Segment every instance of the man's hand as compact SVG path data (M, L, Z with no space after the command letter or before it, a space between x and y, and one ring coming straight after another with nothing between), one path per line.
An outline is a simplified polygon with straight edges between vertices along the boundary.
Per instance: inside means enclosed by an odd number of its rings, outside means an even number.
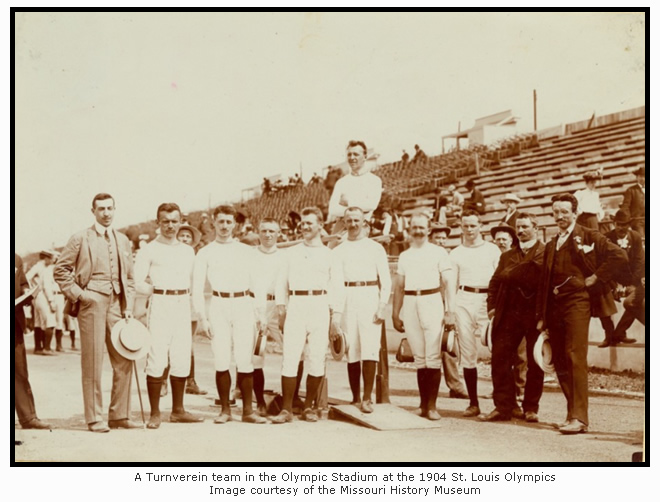
M495 309L490 309L492 310L488 311L488 315L489 319L493 319L495 314Z
M541 332L542 331L544 330L545 326L544 327L544 322L543 320L539 320L537 324L537 331Z
M88 304L92 302L92 298L91 297L86 290L83 290L77 300L81 302L81 304Z
M403 323L399 317L397 317L393 316L392 319L394 328L399 332L403 333L405 332Z
M585 279L585 286L588 288L594 285L598 280L597 276L594 274Z
M444 323L447 325L455 325L455 316L454 312L448 311L446 311L444 319Z
M329 335L330 340L334 341L336 339L340 337L343 332L341 325L341 313L334 312L332 315L330 328Z
M381 303L377 311L374 315L373 323L376 324L381 324L384 322L386 305Z
M213 339L213 335L209 321L207 319L203 319L199 321L197 328L197 334L201 336L203 336L211 340Z

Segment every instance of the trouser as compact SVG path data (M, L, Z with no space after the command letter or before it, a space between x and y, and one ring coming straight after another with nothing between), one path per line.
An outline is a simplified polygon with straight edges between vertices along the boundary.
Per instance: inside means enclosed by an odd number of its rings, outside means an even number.
M441 293L436 293L431 295L419 296L405 295L402 308L402 320L404 324L407 336L414 358L414 364L417 369L426 368L441 369L442 365L441 358L441 335L443 326L444 310Z
M160 378L169 364L169 372L170 376L187 378L190 374L190 369L192 349L190 299L189 295L155 295L151 297L148 314L147 323L151 336L151 345L147 360L146 372L149 377Z
M15 341L15 357L14 361L15 367L15 392L14 399L15 409L22 426L34 419L37 418L34 399L28 377L28 370L25 346L23 342Z
M111 331L116 322L121 319L121 312L120 297L115 294L107 295L86 289L86 293L92 300L88 302L81 302L78 320L80 330L82 379L85 419L88 424L102 421L102 370L105 345L108 352L113 371L111 398L108 420L119 420L129 418L132 369L132 362L119 354L115 349L111 340Z
M488 322L487 307L486 303L487 295L484 293L474 293L458 290L456 297L456 321L461 354L461 364L463 368L476 368L478 352L477 342L480 338L481 334L485 332Z
M233 355L238 373L253 373L252 357L256 335L256 326L253 299L248 296L233 298L224 298L213 296L209 312L209 318L213 336L211 344L214 354L215 370L221 372L229 370Z
M462 394L466 392L465 387L459 377L458 364L458 358L445 351L441 355L443 372L445 376L445 383L449 389L457 393Z
M555 300L550 299L547 310L549 314L546 319L553 356L553 361L560 386L567 400L567 420L576 419L588 426L588 368L587 364L588 336L591 309L588 294L584 292Z
M533 318L528 320L519 315L505 313L497 325L497 329L492 334L492 362L491 366L493 389L493 398L495 406L500 412L508 415L517 405L516 399L517 353L522 341L525 342L527 357L527 372L524 393L523 410L538 413L539 403L543 389L543 381L544 373L534 360L533 351L536 339L538 335L535 329Z
M299 363L307 342L307 351L305 361L305 366L308 376L319 377L325 375L325 358L329 340L329 312L328 299L326 295L317 296L290 296L284 328L284 344L283 348L282 377L296 377Z
M527 345L525 337L523 339L518 347L514 361L514 376L517 396L523 396L526 383L526 377L528 369Z
M342 328L346 336L346 341L348 348L348 363L358 362L362 360L378 361L379 357L381 330L381 325L373 322L374 318L379 306L379 290L377 286L367 286L363 287L346 287L346 300L342 320Z

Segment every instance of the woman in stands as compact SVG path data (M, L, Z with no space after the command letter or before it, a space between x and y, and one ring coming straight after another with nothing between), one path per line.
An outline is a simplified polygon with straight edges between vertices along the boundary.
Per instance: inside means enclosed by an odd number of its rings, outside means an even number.
M578 201L578 214L577 223L582 226L599 231L599 222L603 217L604 213L600 201L599 194L595 189L597 181L602 177L601 172L597 171L589 171L583 175L586 184L586 188L575 192L575 196Z

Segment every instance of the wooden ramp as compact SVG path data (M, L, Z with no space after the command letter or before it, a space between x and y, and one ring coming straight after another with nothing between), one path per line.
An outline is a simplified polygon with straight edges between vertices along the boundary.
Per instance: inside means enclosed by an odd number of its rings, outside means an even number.
M432 421L418 416L410 412L391 404L374 404L374 412L370 414L363 413L354 405L347 404L341 405L331 406L328 417L335 420L347 420L373 429L386 431L393 430L428 429L442 427L442 419L438 421Z

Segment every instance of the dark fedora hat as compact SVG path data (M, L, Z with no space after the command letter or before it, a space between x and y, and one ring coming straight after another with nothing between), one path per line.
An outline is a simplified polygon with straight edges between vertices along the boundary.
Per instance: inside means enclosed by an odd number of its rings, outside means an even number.
M518 237L514 228L507 224L501 223L491 228L490 231L492 238L495 239L496 234L499 232L505 232L511 235L514 244L517 244L518 240Z
M627 211L620 209L616 212L616 213L613 219L615 223L625 224L629 224L631 222L631 218Z
M437 232L442 232L442 231L446 232L446 233L448 237L451 233L451 228L437 223L432 223L431 226L430 231L430 235L432 235Z

